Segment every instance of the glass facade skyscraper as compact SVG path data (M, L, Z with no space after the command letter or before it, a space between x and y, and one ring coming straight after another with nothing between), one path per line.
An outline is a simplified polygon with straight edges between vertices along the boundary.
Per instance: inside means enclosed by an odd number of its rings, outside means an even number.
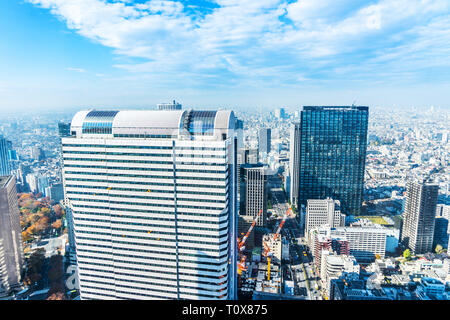
M10 145L12 144L2 136L0 134L0 175L2 176L6 176L11 174L10 156L8 151L11 149Z
M363 194L365 161L366 155L368 119L368 107L362 106L305 106L301 112L300 131L299 192L299 205L306 205L308 199L324 199L329 197L341 201L341 211L346 214L360 214Z

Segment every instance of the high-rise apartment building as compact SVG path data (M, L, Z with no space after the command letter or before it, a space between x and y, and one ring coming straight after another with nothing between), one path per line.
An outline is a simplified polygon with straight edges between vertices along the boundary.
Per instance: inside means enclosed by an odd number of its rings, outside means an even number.
M269 128L260 128L258 134L258 149L260 154L266 154L270 153L271 149L271 129Z
M341 202L341 211L345 214L359 215L361 210L362 202L367 141L368 115L368 107L356 106L341 107L305 106L301 112L300 129L299 191L299 205L306 205L307 199L323 199L330 197Z
M403 216L401 240L403 244L416 254L431 252L432 250L435 222L436 207L439 188L438 184L432 184L425 181L415 181L411 180L407 182L407 187L405 205Z
M9 152L8 153L9 149L10 142L0 135L0 176L6 176L11 174L11 168Z
M340 208L340 202L329 198L322 200L308 200L307 203L306 215L305 232L306 236L313 228L322 226L323 225L328 225L333 228L345 226L345 215L341 213Z
M292 123L290 130L290 160L289 164L290 176L290 200L292 205L298 208L299 183L300 173L299 175L300 161L300 123Z
M160 110L180 110L182 109L182 105L174 100L173 99L172 103L161 103L157 105L157 109Z
M0 176L0 295L7 293L12 288L19 285L21 280L21 274L23 263L23 254L21 230L17 196L16 185L14 176Z
M237 231L236 140L235 133L236 119L232 111L194 111L190 110L164 111L91 111L79 111L73 118L71 125L72 136L62 139L64 166L63 173L66 195L73 218L81 299L234 299L236 295L236 243Z

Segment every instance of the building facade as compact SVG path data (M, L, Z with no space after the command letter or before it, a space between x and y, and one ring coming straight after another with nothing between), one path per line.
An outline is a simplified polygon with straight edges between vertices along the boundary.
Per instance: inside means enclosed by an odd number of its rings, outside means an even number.
M269 128L260 128L258 134L258 146L259 154L266 154L270 153L271 149L271 129Z
M349 254L355 257L358 262L370 262L378 258L384 259L386 251L386 228L368 227L338 227L336 228L331 228L331 237L334 238L338 237L341 238L345 238L349 246Z
M359 215L361 211L364 182L364 176L367 141L368 115L368 107L353 106L347 107L331 107L305 106L301 112L300 129L299 194L299 205L306 205L307 199L323 199L330 197L341 202L341 211L345 214Z
M290 157L289 161L290 179L290 203L298 209L299 181L300 176L299 174L300 162L299 164L300 158L300 123L292 123L290 130Z
M7 293L7 291L16 286L20 285L23 262L23 251L21 230L17 196L16 185L14 176L0 176L0 281L3 293Z
M9 151L9 141L4 138L4 137L0 135L0 176L6 176L11 174L11 167L8 149Z
M236 295L236 253L237 209L235 117L233 111L156 111L90 111L77 112L71 123L71 136L62 139L64 167L63 172L66 202L70 207L73 218L81 299L234 299Z
M182 109L182 105L174 100L173 99L172 103L161 103L157 105L157 109L160 110L180 110Z
M309 231L316 227L319 227L323 225L328 225L333 228L336 227L341 227L345 226L345 215L342 214L340 210L340 202L329 198L322 200L307 200L306 219L305 229L305 234L308 235Z
M414 253L419 254L432 251L435 223L436 208L439 186L435 184L431 184L424 181L415 181L411 180L407 182L407 187L404 212L403 213L403 221L401 239L402 243Z
M258 214L262 210L263 210L257 221L256 226L261 227L266 225L267 217L267 182L266 167L261 164L245 164L240 167L241 172L240 173L240 212L252 221Z

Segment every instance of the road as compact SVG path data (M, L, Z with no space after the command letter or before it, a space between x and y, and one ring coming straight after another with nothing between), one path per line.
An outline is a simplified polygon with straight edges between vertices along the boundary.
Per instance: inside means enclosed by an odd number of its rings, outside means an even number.
M297 244L297 241L300 237L300 229L297 219L293 218L287 218L281 233L289 242L290 261L288 263L284 263L283 266L291 276L287 278L294 280L295 290L295 295L307 296L311 300L321 300L322 298L320 292L320 282L314 273L313 268L312 256L308 252L307 247L302 238L302 243ZM272 188L271 191L273 208L272 209L272 217L278 221L274 226L274 233L289 207L285 194L281 188Z

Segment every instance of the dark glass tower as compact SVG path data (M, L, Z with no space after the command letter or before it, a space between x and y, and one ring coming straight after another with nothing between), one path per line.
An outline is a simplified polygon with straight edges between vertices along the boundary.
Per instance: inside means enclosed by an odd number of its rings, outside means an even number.
M0 176L6 176L11 174L11 168L9 151L11 148L11 142L7 140L2 136L0 134Z
M300 129L299 193L299 205L306 205L307 199L324 199L328 197L341 201L341 211L346 214L359 215L361 210L364 181L364 175L367 141L368 115L368 107L362 106L305 106L301 112Z

